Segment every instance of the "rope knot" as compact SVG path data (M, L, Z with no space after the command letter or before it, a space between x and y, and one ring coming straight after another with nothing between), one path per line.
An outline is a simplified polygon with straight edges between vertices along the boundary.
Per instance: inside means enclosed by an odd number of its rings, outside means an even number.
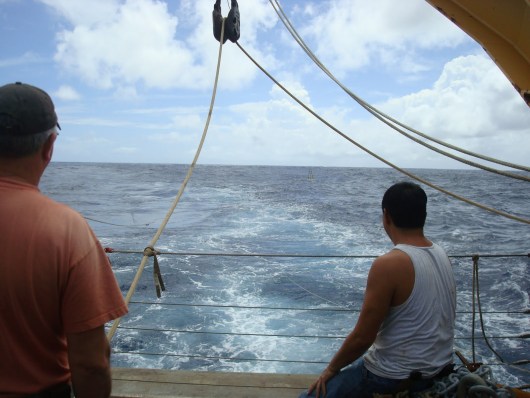
M143 252L144 256L150 257L154 257L153 272L153 276L157 297L161 299L161 291L165 291L165 286L162 277L157 257L157 255L161 253L157 251L151 246L147 246Z
M160 254L159 252L154 249L155 248L151 246L147 246L143 251L144 256L151 257L156 257L156 255Z

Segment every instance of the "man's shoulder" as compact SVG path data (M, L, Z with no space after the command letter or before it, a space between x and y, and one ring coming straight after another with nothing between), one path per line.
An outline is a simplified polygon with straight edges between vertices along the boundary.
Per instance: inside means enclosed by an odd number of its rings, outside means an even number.
M51 218L58 218L64 222L68 220L75 222L84 222L84 217L75 210L67 205L56 200L42 192L38 187L18 179L0 178L0 188L9 193L4 195L5 202L14 204L10 207L16 211L22 212L22 216L37 218L47 215Z
M401 279L404 275L409 273L413 268L412 260L406 253L398 250L392 250L376 258L372 264L370 272L375 275L386 278L392 278L395 280Z
M69 217L73 219L83 219L80 213L79 213L73 208L46 195L41 193L39 201L40 200L43 207L47 207L49 211L59 213L66 217Z
M398 263L406 263L410 262L410 257L404 251L393 249L388 252L380 256L375 259L374 264L383 265L390 265Z
M415 275L414 266L410 257L404 252L397 250L391 250L383 255L379 256L372 265L369 276L381 289L385 289L391 293L390 304L392 307L403 304L410 295L414 285Z
M70 232L84 230L88 228L88 224L83 216L77 211L71 207L50 197L42 194L37 199L36 197L33 205L39 209L34 211L36 216L37 215L41 221L41 225L56 231L68 231Z

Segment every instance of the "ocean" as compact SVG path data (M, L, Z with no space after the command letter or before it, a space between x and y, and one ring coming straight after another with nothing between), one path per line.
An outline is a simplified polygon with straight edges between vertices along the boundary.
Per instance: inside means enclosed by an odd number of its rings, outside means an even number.
M198 165L164 232L154 247L163 254L157 256L166 290L157 298L153 280L153 259L149 259L132 299L128 316L124 317L112 341L112 366L215 371L287 373L320 373L355 324L362 299L367 273L373 259L393 247L381 224L381 197L390 185L408 178L389 168L355 168ZM468 359L490 365L497 381L514 386L530 383L530 365L508 366L501 364L530 359L530 279L530 225L517 222L459 201L425 186L429 198L425 235L445 248L451 257L457 281L458 299L455 348ZM108 254L121 289L125 296L140 264L143 251L153 237L175 197L188 170L188 165L68 163L54 162L47 169L39 187L45 194L76 209L87 219L104 247L115 250ZM482 171L418 169L411 172L454 193L524 218L530 218L530 192L527 183ZM477 313L473 323L472 254L479 254L479 287L482 321ZM482 336L481 323L484 329L493 353Z

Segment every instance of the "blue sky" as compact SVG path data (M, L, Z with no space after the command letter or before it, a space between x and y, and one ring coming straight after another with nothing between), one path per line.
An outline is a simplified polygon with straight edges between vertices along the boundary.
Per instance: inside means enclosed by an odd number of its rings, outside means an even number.
M55 102L62 130L53 155L56 161L188 163L193 159L207 118L215 74L219 45L212 35L211 13L214 0L0 0L0 84L21 81L39 86L49 92ZM328 69L350 90L380 110L426 134L473 151L527 166L530 143L530 112L512 86L479 45L423 0L332 0L282 0L281 6L301 36ZM219 86L212 118L199 163L366 167L385 166L320 123L273 84L233 43L227 42L223 47ZM271 74L325 119L362 145L400 167L459 168L465 166L410 142L370 115L317 68L288 33L268 0L240 0L241 36L239 43ZM229 11L228 1L222 0L223 15Z

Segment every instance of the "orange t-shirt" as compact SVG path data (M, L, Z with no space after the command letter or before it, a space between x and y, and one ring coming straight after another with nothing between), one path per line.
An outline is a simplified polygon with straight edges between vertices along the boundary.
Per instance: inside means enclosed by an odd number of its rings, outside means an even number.
M127 313L127 308L105 253L90 227L76 211L45 196L34 186L13 178L0 178L0 394L30 394L69 380L70 376L67 352L66 333L76 333L90 330Z

